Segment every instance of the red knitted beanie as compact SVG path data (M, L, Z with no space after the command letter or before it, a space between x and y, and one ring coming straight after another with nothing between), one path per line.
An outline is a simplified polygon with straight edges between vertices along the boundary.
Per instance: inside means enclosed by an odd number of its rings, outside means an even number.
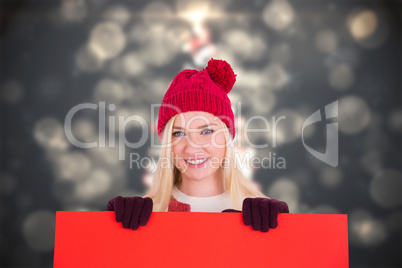
M158 134L161 140L163 130L168 120L176 114L191 111L202 111L210 113L220 118L227 126L234 140L235 134L234 115L231 106L231 102L227 95L231 90L236 80L236 76L231 67L225 60L216 60L211 58L208 63L207 67L200 71L193 69L186 69L177 74L167 91L164 97L159 111L158 124Z

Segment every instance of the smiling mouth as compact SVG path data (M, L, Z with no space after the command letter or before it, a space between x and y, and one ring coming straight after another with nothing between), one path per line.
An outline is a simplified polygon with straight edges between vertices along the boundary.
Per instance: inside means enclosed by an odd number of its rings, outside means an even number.
M202 164L208 160L210 158L203 158L205 159L192 160L188 160L184 159L185 162L189 164L196 165Z

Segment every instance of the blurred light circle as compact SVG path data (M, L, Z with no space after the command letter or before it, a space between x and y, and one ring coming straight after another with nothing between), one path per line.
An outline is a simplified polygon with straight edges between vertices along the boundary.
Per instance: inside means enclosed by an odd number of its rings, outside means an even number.
M373 11L369 10L365 10L354 14L350 17L348 23L350 32L355 39L358 40L366 38L371 35L376 31L378 23L376 14Z
M146 85L146 90L142 92L144 99L150 103L157 104L159 104L161 99L163 99L165 93L171 82L169 78L164 77L160 77L157 79L151 79L151 81L148 77L144 77L142 80L143 84ZM149 111L149 105L146 109ZM146 106L141 105L144 107Z
M342 174L341 170L337 168L327 167L323 167L320 172L320 174L319 179L324 186L328 188L333 188L338 187L342 180Z
M150 173L154 173L157 167L158 161L158 157L150 157L149 155L138 162L139 165L146 170L146 172Z
M402 173L399 171L390 169L386 169L376 173L371 181L370 186L370 194L375 201L381 206L387 208L394 208L402 205L402 197L401 193L402 185Z
M239 56L237 56L233 48L230 46L225 42L221 41L216 44L216 50L215 54L217 58L222 59L228 62L230 62L230 64L236 64L236 65L241 62ZM238 74L236 78L237 79L240 79L240 77ZM191 65L187 66L184 67L191 68ZM236 73L236 75L239 70L239 68ZM237 80L235 81L238 82ZM237 83L236 84L237 87Z
M97 131L99 130L95 128L95 123L89 119L85 118L81 118L77 117L79 118L73 119L72 124L71 130L74 137L81 142L89 143L92 142L98 142L98 136Z
M53 250L54 245L55 223L55 213L48 210L39 210L32 213L27 217L23 223L23 234L26 242L33 250L41 252L48 252Z
M87 151L90 153L92 161L94 164L94 167L96 162L97 166L104 166L106 165L110 167L114 167L119 166L120 162L119 157L119 150L118 145L117 143L114 147L108 146L110 147L102 147L96 146L98 147L91 148Z
M221 8L216 4L221 1L196 1L176 0L175 6L179 17L184 19L190 22L194 26L192 27L201 25L206 18L213 18L220 14Z
M65 139L64 130L62 124L56 119L52 117L45 117L36 122L34 128L34 137L37 142L42 146L48 149L61 150L66 150L69 145Z
M298 168L292 172L293 181L298 185L301 186L309 185L313 183L312 178L312 176L308 170L309 169Z
M63 18L67 21L73 22L77 22L81 21L86 17L87 13L87 6L85 0L63 0L62 3L61 8L61 12L62 18Z
M264 69L263 73L267 83L268 87L272 89L280 89L282 88L287 84L289 80L289 76L288 74L281 65L277 64L271 64L266 68Z
M130 41L130 42L139 43L140 43L149 38L149 25L139 22L137 23L133 23L128 32L127 35Z
M252 100L253 106L252 106L256 114L261 115L266 115L272 110L276 103L276 98L274 94L273 94L269 91L259 91L250 96Z
M89 47L100 59L110 59L116 57L124 48L126 44L126 37L120 25L116 23L112 22L102 22L95 27L92 31L90 36Z
M388 125L390 129L396 132L401 133L402 133L402 109L394 109L390 114L388 118Z
M137 106L137 108L134 108L131 115L134 115L138 116L144 120L147 124L147 128L149 129L148 125L151 120L151 117L149 111L146 107L142 106ZM136 124L135 127L140 130L142 130L142 127L140 128L141 125L140 124Z
M167 32L168 38L172 43L168 44L166 46L169 50L174 51L179 51L179 52L183 50L183 44L184 42L189 40L194 33L187 26L180 24L176 25L172 25L172 26L167 28ZM200 35L203 35L198 38L203 38L207 40L200 41L206 43L210 42L210 33L208 28L202 27L200 31L201 31ZM206 44L206 47L205 45L206 50L210 49L210 45L214 46L214 44Z
M116 105L123 101L125 96L125 93L123 88L121 84L117 81L110 79L104 78L97 84L94 90L93 94L95 102L106 102L107 104L111 103Z
M298 208L299 199L300 193L299 187L291 180L286 178L281 178L279 179L273 183L268 190L268 196L271 198L283 201L287 203L289 207L289 211L292 212L297 210Z
M87 46L83 46L85 47L80 48L77 53L75 59L76 64L78 68L82 71L87 72L94 72L99 71L102 67L104 62L102 58Z
M354 81L354 73L350 66L345 64L340 64L331 68L329 75L329 82L330 86L334 88L334 89L343 90L347 89L351 87Z
M237 56L235 54L231 47L227 46L224 42L219 42L216 44L216 48L215 57L221 59L225 60L233 66L238 66L236 69L236 75L239 71L242 72L246 72L246 69L243 69L242 66L241 62ZM236 82L235 87L239 86L238 85L238 79L242 79L240 75L237 75L236 78ZM191 65L187 67L191 68ZM247 78L243 80L247 81Z
M136 127L136 121L127 121L129 119L127 118L134 114L133 113L131 109L127 107L119 107L119 108L115 110L114 115L118 120L116 120L116 122L117 128L111 128L111 126L108 128L116 131L125 133L128 130L132 129ZM122 120L127 122L124 126L123 124L120 128L119 121L120 120Z
M154 161L158 161L159 160L160 152L161 154L161 149L159 148L153 148L152 146L147 149L147 155L152 158L157 159Z
M117 23L121 25L123 25L127 24L131 17L131 15L127 8L123 6L114 6L110 8L105 12L105 17L108 21L112 21Z
M360 132L365 129L369 125L371 117L371 113L369 108L365 101L359 97L353 95L349 95L344 97L339 100L339 129L342 133L347 134L356 134Z
M104 170L94 170L90 175L87 181L88 185L87 186L91 188L93 191L93 193L99 195L107 193L108 191L111 187L112 179L110 174Z
M301 135L302 128L304 119L299 114L292 110L288 109L282 109L275 112L272 116L275 120L270 119L271 129L268 134L271 144L276 143L276 146L280 146L284 144L293 142L298 139Z
M253 164L252 159L257 158L261 159L267 156L267 154L264 155L260 157L260 155L256 155L257 151L257 150L251 147L246 145L242 147L243 141L243 140L238 143L235 143L234 151L235 159L235 163L237 163L242 171L244 175L247 179L251 181L257 186L260 191L261 187L259 183L255 181L253 181L253 174L256 170L255 167L260 167L264 165L267 166L270 164L267 160L264 160L260 162L254 163ZM249 162L249 159L251 159L251 162ZM240 134L239 136L243 134L243 133ZM241 138L243 137L238 137ZM262 151L264 150L259 150Z
M235 147L245 146L247 146L243 144L244 142L244 137L245 133L244 129L245 117L240 115L239 114L238 116L236 112L234 119L235 119L236 135L234 139L234 143Z
M290 3L284 0L273 0L268 3L265 7L262 12L262 16L264 21L266 25L277 31L282 31L291 25L295 18L295 13L293 8Z
M143 20L147 23L159 23L163 22L165 23L168 19L172 17L173 13L173 12L169 5L163 2L161 2L153 1L146 5L142 12L142 16Z
M131 52L123 57L122 62L123 69L126 74L130 76L137 76L145 72L147 68L147 66L145 65L140 53L135 52Z
M109 125L108 123L109 130L118 133L125 133L126 131L135 129L137 130L144 131L143 126L140 122L149 122L150 120L149 112L145 110L137 109L133 109L126 107L119 107L114 111L113 115L115 116L116 120L115 125ZM122 120L122 124L121 127L119 123L120 121L118 120ZM131 118L129 117L134 116L136 117ZM137 118L138 115L141 118ZM147 124L147 129L149 129L148 126Z
M121 81L121 85L123 89L125 98L124 96L125 101L126 101L133 104L143 104L142 93L141 95L142 88L138 87L130 81ZM111 111L112 111L110 108L108 109Z
M247 119L241 126L243 129L240 130L239 137L244 138L244 142L245 146L255 147L255 145L262 146L267 143L269 148L271 145L268 139L268 135L270 126L270 121L265 118L264 116L260 115L255 115ZM263 147L266 149L268 146Z
M6 103L13 104L20 102L23 97L25 93L23 87L20 82L13 80L9 80L2 85L1 91L1 95L3 99Z
M210 43L211 44L206 45L199 49L197 51L194 55L193 57L193 61L197 69L198 68L202 68L204 67L206 62L215 54L216 48L214 44Z
M243 95L248 96L254 93L263 89L267 89L268 87L268 82L270 81L267 81L266 74L260 71L248 70L243 69L239 68L236 72L237 76L236 77L236 82L235 87L243 89L238 91L241 94L245 94ZM243 103L248 101L247 98L243 97L242 99Z
M57 177L62 180L72 181L76 181L84 178L89 172L91 168L91 162L88 156L83 153L79 152L68 152L70 153L65 153L59 156L56 160L56 169Z
M331 30L326 29L318 32L315 38L315 44L317 48L321 51L325 53L331 53L335 51L337 49L338 45L338 39L335 32Z
M2 173L0 176L0 195L10 195L14 193L17 187L17 180L13 174L7 173Z
M300 116L300 119L298 120L303 120L303 122L314 112L312 109L312 107L303 105L299 107L294 111ZM306 128L301 130L300 133L300 138L301 136L301 132L303 132L303 137L306 139L311 137L315 134L317 129L315 124L311 124L306 127Z
M225 32L222 38L222 42L225 44L226 48L236 55L244 60L260 60L267 52L267 45L264 39L260 35L252 34L248 32L242 30L236 29L237 30L232 30ZM239 47L239 43L243 44Z
M85 180L80 181L76 186L75 194L80 200L89 201L98 197L106 193L110 190L112 182L111 175L107 171L100 169L94 169Z
M246 159L250 158L252 161L254 157L260 161L254 163L250 162L246 163L248 169L254 169L253 174L255 171L255 167L266 169L276 168L276 166L280 160L278 160L278 156L276 156L277 151L271 145L268 140L264 141L269 145L264 149L258 149L248 145L241 137L239 132L239 137L240 141L235 145L235 152L241 152L239 157L248 157L244 160L249 161ZM248 180L253 180L253 176L251 176ZM244 162L242 158L240 160Z
M374 11L366 9L363 9L352 12L354 13L350 14L347 20L349 31L356 43L363 47L371 49L378 47L384 43L388 36L389 32L389 28L387 24L387 15L374 12Z
M76 205L72 206L68 205L63 208L63 211L95 211L97 210L90 209L90 208L78 205Z
M142 176L142 181L143 185L144 185L148 188L149 186L149 189L152 185L154 176L153 172L155 169L153 168L151 169L149 169L148 172L144 173Z
M141 40L140 56L142 57L142 61L148 64L148 65L160 67L165 65L169 63L173 60L175 56L180 50L182 44L178 38L178 34L174 27L169 27L164 24L149 24L147 31L148 31L146 39Z
M351 242L357 244L357 245L374 246L381 243L386 239L387 235L385 226L383 222L379 220L373 218L369 212L365 210L353 210L349 215L349 222L350 238Z
M232 109L235 117L239 114L238 113L239 107L241 111L241 109L242 95L237 92L231 92L228 96L231 102Z

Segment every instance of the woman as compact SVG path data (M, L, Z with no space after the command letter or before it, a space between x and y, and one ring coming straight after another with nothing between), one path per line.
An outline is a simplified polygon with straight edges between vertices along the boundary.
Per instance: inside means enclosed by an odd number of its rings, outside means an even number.
M234 117L230 100L227 95L231 90L235 82L236 76L227 61L210 59L207 67L200 71L194 70L184 70L175 77L165 95L159 112L158 125L158 134L162 142L161 157L156 170L152 185L145 197L116 197L109 201L106 210L115 211L117 221L122 223L123 227L135 230L147 224L152 211L238 212L242 212L244 225L250 226L257 231L267 232L271 228L277 228L277 213L289 213L287 203L269 198L256 189L252 183L246 179L236 163L233 142L235 135Z

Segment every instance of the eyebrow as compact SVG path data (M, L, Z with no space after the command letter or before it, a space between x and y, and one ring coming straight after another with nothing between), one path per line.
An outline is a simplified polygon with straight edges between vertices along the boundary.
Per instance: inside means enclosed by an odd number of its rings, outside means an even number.
M199 129L206 127L213 126L218 126L215 124L208 124L200 126L197 128ZM183 128L178 126L174 126L173 129L185 129Z

